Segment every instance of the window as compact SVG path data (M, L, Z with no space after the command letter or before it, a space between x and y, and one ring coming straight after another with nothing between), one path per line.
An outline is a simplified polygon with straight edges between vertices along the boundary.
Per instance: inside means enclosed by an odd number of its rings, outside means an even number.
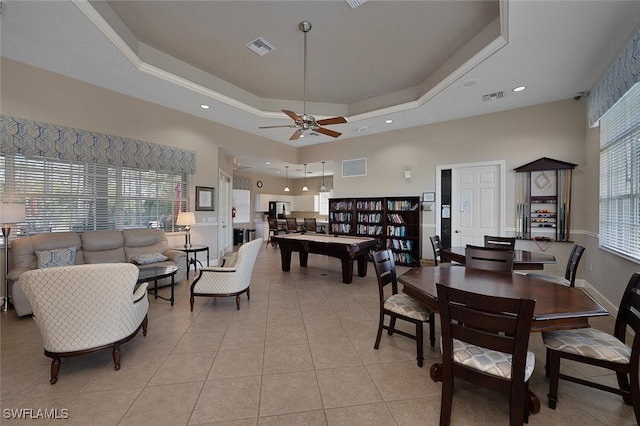
M601 118L600 183L600 246L622 255L640 261L640 84L636 84Z
M319 214L322 216L328 216L329 214L329 198L331 198L332 194L332 192L320 192L319 195Z
M89 230L155 227L168 231L173 231L178 212L186 210L188 173L168 173L48 158L8 154L0 156L0 180L4 201L14 202L24 200L27 220L16 227L18 236L45 232L66 231L80 232Z
M232 220L236 223L246 223L250 222L250 197L251 191L247 190L237 189L233 189L233 206L236 210L236 217Z

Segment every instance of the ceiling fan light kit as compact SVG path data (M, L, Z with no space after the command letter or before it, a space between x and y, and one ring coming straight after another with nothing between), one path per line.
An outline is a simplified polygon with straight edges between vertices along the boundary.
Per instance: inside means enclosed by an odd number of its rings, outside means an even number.
M299 116L295 112L288 110L281 111L293 120L295 124L287 125L265 126L259 127L260 129L271 128L278 128L287 127L296 129L289 140L296 140L303 136L304 132L308 130L336 138L342 134L326 128L320 127L325 125L340 124L347 123L346 119L340 116L326 119L316 120L314 116L307 114L306 110L307 98L307 34L312 28L311 22L304 21L299 24L299 28L304 34L304 87L303 114Z
M324 169L325 165L325 161L322 161L322 182L319 192L327 192L327 187L325 186L324 175L325 170Z

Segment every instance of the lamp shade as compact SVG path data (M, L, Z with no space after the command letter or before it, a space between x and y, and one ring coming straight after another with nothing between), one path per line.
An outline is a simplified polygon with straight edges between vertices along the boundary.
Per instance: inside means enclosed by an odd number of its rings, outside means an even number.
M180 212L177 219L176 224L177 225L183 226L192 225L196 223L195 216L193 212Z
M25 221L25 208L24 204L12 203L7 203L5 204L0 204L0 223L17 223Z

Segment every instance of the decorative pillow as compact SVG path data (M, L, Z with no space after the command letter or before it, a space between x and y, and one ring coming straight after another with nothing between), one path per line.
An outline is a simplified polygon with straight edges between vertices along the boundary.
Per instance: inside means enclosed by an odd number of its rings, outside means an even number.
M130 257L130 262L131 262L137 265L141 265L155 263L164 261L170 258L160 253L154 253L152 254L147 254L136 256Z
M75 259L77 247L75 246L70 247L45 251L35 251L38 261L37 268L39 269L64 266L71 266L75 264Z

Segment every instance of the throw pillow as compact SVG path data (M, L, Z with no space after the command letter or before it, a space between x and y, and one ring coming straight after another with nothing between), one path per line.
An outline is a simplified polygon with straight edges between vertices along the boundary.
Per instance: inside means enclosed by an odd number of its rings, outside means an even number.
M75 246L70 247L45 251L36 251L37 261L37 268L39 269L63 266L71 266L75 264L75 259L77 247Z
M151 254L147 254L136 256L131 257L130 260L133 263L137 265L141 265L155 263L167 260L168 257L160 253L155 253Z

